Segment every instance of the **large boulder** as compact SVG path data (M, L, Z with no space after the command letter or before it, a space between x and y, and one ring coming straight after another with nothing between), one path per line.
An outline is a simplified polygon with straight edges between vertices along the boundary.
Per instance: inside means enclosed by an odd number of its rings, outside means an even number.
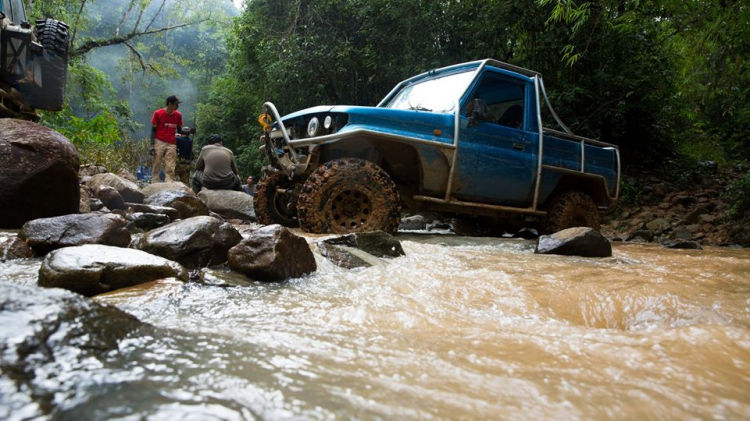
M376 232L356 233L320 241L316 244L322 255L337 265L349 269L360 267L367 267L372 266L373 257L378 258L392 258L405 255L404 251L399 241L391 235L381 231Z
M0 282L0 318L2 325L0 332L0 373L0 419L10 420L59 418L53 414L63 403L75 401L86 387L95 388L97 381L93 381L96 371L103 368L112 357L111 351L117 353L121 341L132 334L153 335L153 328L140 322L134 317L114 307L101 305L79 295L59 289L43 289ZM101 373L110 373L106 368Z
M548 236L544 235L539 237L535 251L538 254L550 254L589 257L610 257L612 253L611 243L599 232L587 227L576 227L563 230Z
M317 267L313 254L304 238L297 236L287 229L279 225L268 225L253 232L251 236L229 250L229 266L234 270L244 274L253 279L271 281L297 277L316 271Z
M138 250L99 245L84 245L76 247L69 247L53 251L45 257L39 272L38 285L46 287L67 289L86 296L91 296L160 279L172 277L187 281L188 272L178 263Z
M87 181L87 186L93 191L103 185L114 188L121 196L125 202L139 203L143 203L145 197L138 187L136 183L130 181L122 178L114 174L107 173L92 175Z
M17 228L32 219L78 213L79 207L78 169L80 164L77 151L67 138L55 131L48 128L31 122L5 118L0 120L0 227L9 228Z
M193 191L185 184L176 180L175 182L165 183L153 183L146 186L141 189L143 193L147 198L159 193L167 191L179 191L188 193L193 194Z
M17 236L25 241L38 253L43 255L55 249L86 244L100 244L121 247L127 247L131 240L130 233L126 230L127 220L117 215L111 214L89 213L37 219L27 222Z
M207 216L199 216L175 222L160 228L148 232L136 242L135 247L139 249L180 263L190 269L221 264L227 261L227 251L241 241L242 237L230 224L222 222L215 218Z
M206 204L210 211L214 212L227 219L237 219L254 222L258 222L253 205L253 197L241 191L225 190L218 190L202 189L198 195Z
M191 192L175 191L163 191L150 196L146 199L145 203L154 206L170 207L176 209L179 213L181 219L185 219L198 216L207 216L209 212L208 208L204 202Z

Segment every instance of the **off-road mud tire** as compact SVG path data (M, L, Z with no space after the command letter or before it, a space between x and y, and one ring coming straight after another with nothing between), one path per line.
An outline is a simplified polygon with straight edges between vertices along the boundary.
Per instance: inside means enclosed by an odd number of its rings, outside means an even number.
M34 58L41 61L41 67L42 87L35 87L29 100L30 105L36 108L45 110L58 111L62 109L65 93L69 47L68 25L60 21L52 19L40 19L36 21L37 39L44 49L43 55Z
M288 211L284 205L285 198L281 196L277 191L277 187L293 189L293 183L285 174L279 173L275 173L262 178L259 182L256 188L256 192L253 199L255 212L259 222L266 225L277 224L288 227L295 227L299 226L296 216L295 211Z
M590 196L584 193L576 191L568 191L560 194L553 198L551 204L547 210L547 215L542 224L541 230L543 234L551 234L568 228L577 227L590 227L597 231L600 231L600 217L597 206Z
M314 171L303 185L297 205L298 217L302 230L313 233L342 233L365 232L382 230L388 233L395 233L399 227L401 208L400 198L396 185L385 171L373 163L359 159L347 158L328 162Z

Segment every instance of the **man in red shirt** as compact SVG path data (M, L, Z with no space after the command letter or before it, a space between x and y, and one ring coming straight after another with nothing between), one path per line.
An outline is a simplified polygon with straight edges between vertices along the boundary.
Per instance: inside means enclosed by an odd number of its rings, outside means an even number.
M154 112L151 122L152 124L150 153L153 153L154 159L151 182L158 182L162 159L165 163L165 182L172 182L175 177L176 149L176 132L183 124L181 112L177 111L180 101L177 96L173 95L166 98L166 108L160 109Z

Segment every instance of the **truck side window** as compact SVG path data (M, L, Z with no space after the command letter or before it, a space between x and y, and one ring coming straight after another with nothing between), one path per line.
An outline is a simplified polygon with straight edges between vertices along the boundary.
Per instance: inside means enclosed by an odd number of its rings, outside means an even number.
M474 98L478 98L482 99L486 102L489 115L492 116L489 122L508 127L519 129L523 128L524 116L524 84L519 82L514 81L509 78L493 72L486 72L473 94L468 106L470 108Z

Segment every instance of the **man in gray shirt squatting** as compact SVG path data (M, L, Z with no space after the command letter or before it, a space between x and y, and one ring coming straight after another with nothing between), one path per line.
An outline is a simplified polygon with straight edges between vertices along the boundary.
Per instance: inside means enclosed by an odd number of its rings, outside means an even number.
M220 190L220 189L241 191L241 182L238 174L239 172L232 151L222 145L223 139L219 134L214 134L209 137L207 145L203 147L196 163L196 171L192 179L192 188L196 194L204 187L209 189Z

